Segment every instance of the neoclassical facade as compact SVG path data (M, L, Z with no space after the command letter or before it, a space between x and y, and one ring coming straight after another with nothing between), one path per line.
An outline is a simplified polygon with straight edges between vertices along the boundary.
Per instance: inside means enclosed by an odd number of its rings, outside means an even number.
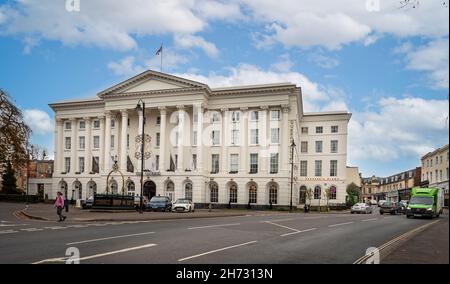
M141 195L141 147L144 140L144 163L143 194L149 198L155 195L166 195L174 199L188 197L200 206L212 203L218 206L246 206L250 203L251 207L286 206L293 200L294 206L302 202L299 197L301 185L335 186L337 190L334 197L337 204L345 200L345 178L347 125L351 115L346 112L303 114L301 87L289 83L212 89L205 84L154 71L146 71L97 94L97 98L67 101L50 104L55 113L55 170L53 176L53 191L48 195L54 197L58 190L75 199L84 199L96 193L109 193ZM300 149L302 138L301 127L322 126L326 131L323 137L325 145L336 137L340 146L320 155L309 153L303 158ZM319 180L314 179L314 184L301 174L301 162L304 158L310 161L308 175L317 178L312 169L315 160L323 158L324 168ZM293 160L294 176L291 195L291 151L294 151ZM136 108L140 102L145 102L145 112ZM323 138L313 135L307 139L311 141ZM141 135L144 126L144 139ZM327 163L334 169L328 169Z

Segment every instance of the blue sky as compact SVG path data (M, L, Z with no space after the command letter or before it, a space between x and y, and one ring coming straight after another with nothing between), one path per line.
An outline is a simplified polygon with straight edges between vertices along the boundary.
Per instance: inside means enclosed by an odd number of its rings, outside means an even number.
M33 128L33 142L44 146L53 152L53 115L48 103L73 98L94 97L97 92L146 69L159 70L159 59L154 52L164 43L164 72L186 77L206 83L212 87L292 81L302 87L306 111L347 110L353 113L349 128L348 165L359 166L363 174L384 176L419 166L420 156L448 142L448 78L449 46L448 5L442 5L442 1L422 1L417 8L407 7L400 9L398 0L343 0L339 1L257 0L201 0L129 1L81 0L78 12L77 0L41 1L0 1L0 87L8 91Z

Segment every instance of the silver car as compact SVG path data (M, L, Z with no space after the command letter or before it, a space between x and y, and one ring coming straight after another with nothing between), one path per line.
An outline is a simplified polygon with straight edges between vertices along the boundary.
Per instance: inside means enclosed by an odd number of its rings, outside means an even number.
M372 208L371 206L366 204L367 203L355 203L351 208L351 214L358 213L371 214L372 212Z

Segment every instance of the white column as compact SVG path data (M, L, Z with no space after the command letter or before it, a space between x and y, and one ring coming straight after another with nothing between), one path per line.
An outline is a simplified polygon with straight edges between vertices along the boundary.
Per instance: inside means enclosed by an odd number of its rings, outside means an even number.
M165 161L166 163L166 156L165 152L166 146L166 118L167 112L166 107L157 107L160 111L160 146L159 157L160 155L159 162L159 168L161 172L165 172L166 170Z
M185 109L184 105L179 105L177 106L178 114L178 136L179 134L178 141L178 158L177 171L182 172L180 171L184 171L185 167L184 166L184 135L184 117Z
M120 169L124 172L126 171L127 165L127 142L128 116L128 112L125 110L121 110L122 119L121 128L121 135L120 156Z
M240 133L241 138L240 141L241 145L240 150L240 168L239 172L242 174L246 174L250 171L249 170L247 166L248 152L248 111L247 113L248 108L243 106L240 110L242 111Z
M78 171L77 151L77 141L76 143L77 137L77 120L76 118L72 118L70 119L71 125L71 173L79 172Z
M198 172L202 173L203 171L203 143L202 139L203 127L203 113L204 109L202 104L198 104L197 107L197 166Z
M64 159L63 150L64 146L63 135L63 120L57 117L56 122L56 126L57 124L56 131L56 142L55 149L56 153L55 158L56 166L55 173L59 174L65 170L63 170L64 166Z
M286 174L289 169L289 156L288 158L289 152L289 147L290 143L289 138L289 128L288 124L289 116L289 106L287 105L283 105L282 108L282 123L281 136L282 134L281 141L281 170Z
M228 143L228 139L227 141L228 135L228 110L227 108L223 108L221 109L222 115L222 127L221 131L222 135L221 147L221 170L223 174L229 173L228 172L228 156L227 158L228 153L227 149Z
M105 173L106 172L110 170L110 164L111 138L111 112L107 111L105 114L105 141L105 146L101 149L104 151L104 155L103 160Z
M105 146L105 137L104 139L105 133L105 117L103 116L99 116L100 128L99 142L100 146L99 157L99 174L102 174L102 170L104 172L106 172L105 168L107 167L104 162L104 160L105 154L103 150Z
M259 148L263 151L260 151L261 154L259 158L261 164L261 168L260 172L266 174L268 173L268 156L270 156L268 151L268 147L269 141L267 136L268 132L267 128L268 124L267 120L268 116L268 106L261 106L260 117L260 123L259 128L261 132L260 139L260 143L261 147Z
M92 170L92 156L91 141L92 137L91 128L91 119L90 117L86 117L84 118L85 126L85 134L86 132L85 139L85 173L89 174Z

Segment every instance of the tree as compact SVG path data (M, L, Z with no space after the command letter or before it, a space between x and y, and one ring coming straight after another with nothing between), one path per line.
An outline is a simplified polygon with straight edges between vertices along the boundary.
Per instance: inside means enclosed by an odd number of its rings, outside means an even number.
M308 188L305 192L307 200L309 200L309 205L311 205L311 201L313 197L313 193L311 188Z
M352 206L355 202L355 198L357 201L360 200L361 193L361 189L354 183L352 181L352 183L348 185L346 190L350 200L349 200Z
M330 187L329 187L325 189L324 195L326 199L326 201L327 211L329 211L329 200L330 200L332 196L332 192Z
M11 100L8 94L4 90L0 89L0 166L3 166L8 163L11 163L12 167L16 169L25 164L28 158L27 149L28 142L31 132L30 127L24 122L21 110L17 108Z
M11 162L8 161L7 164L6 168L3 173L2 178L2 191L8 194L16 194L20 192L17 188L17 183L16 185L17 180L15 176L15 172L12 166Z
M420 0L401 0L400 2L399 0L400 6L400 8L415 8L419 7L420 3ZM442 6L447 8L448 6L448 0L441 0L441 2Z

